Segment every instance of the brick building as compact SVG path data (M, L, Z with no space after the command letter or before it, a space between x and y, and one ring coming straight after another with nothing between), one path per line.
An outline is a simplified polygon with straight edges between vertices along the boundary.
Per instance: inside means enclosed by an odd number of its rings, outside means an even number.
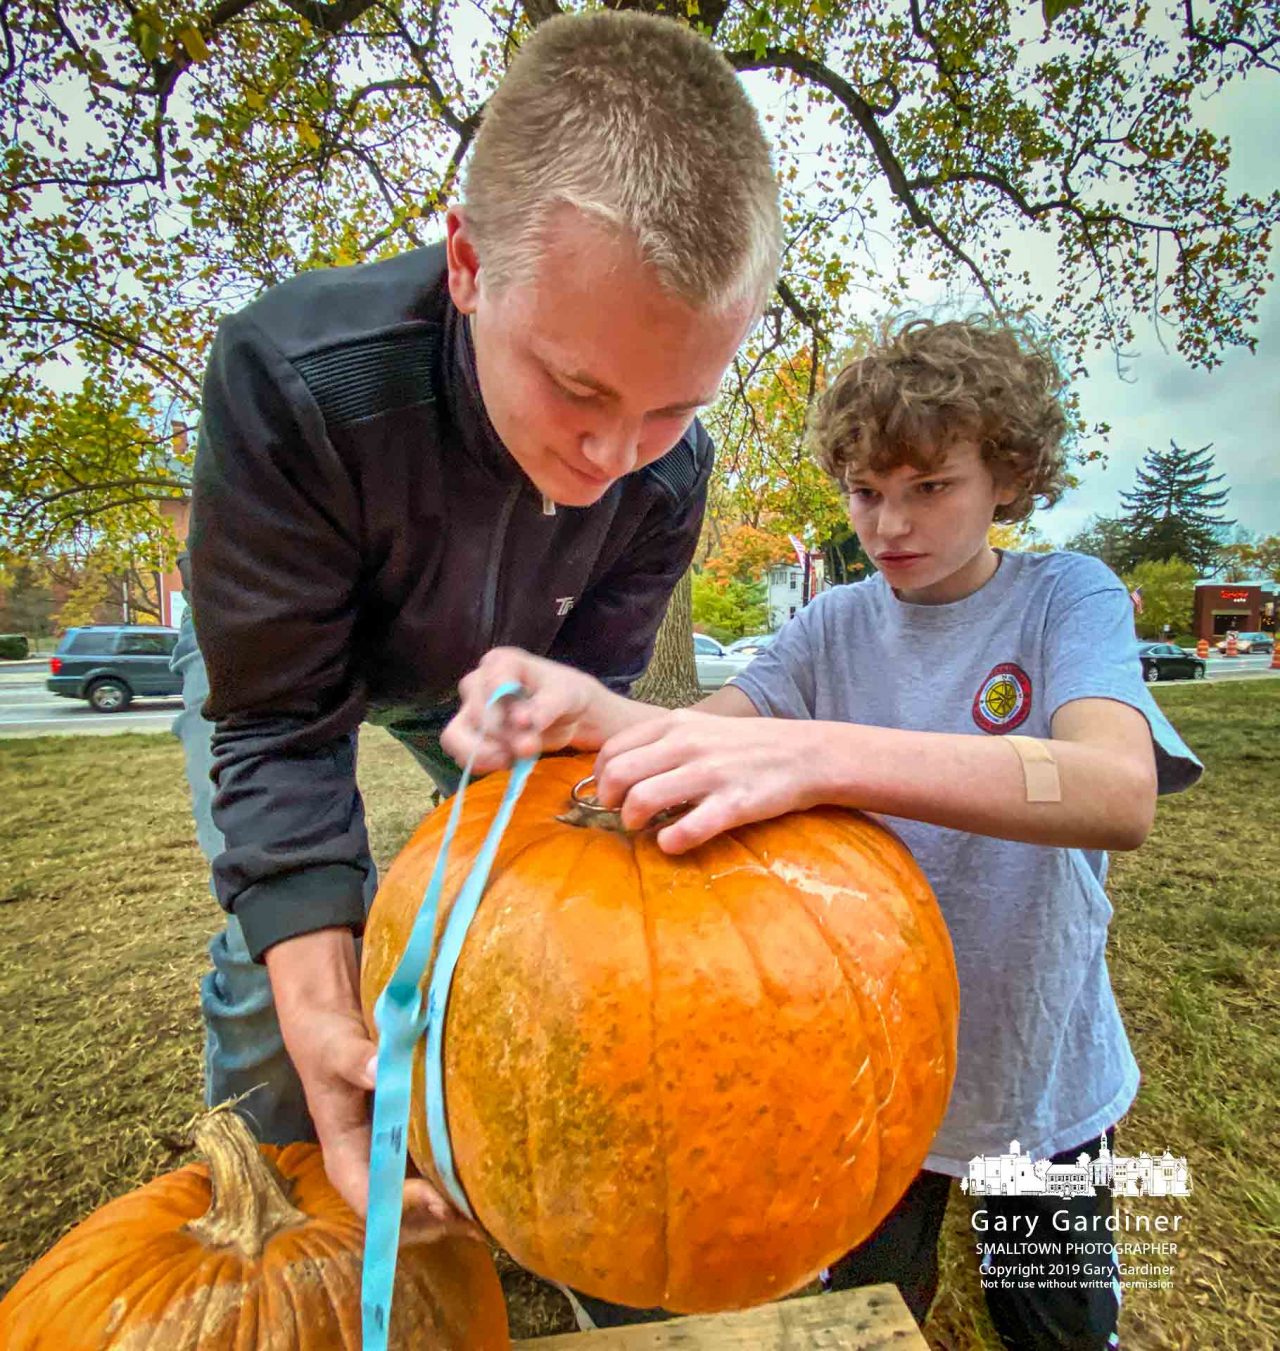
M154 572L159 602L159 623L177 628L186 606L182 580L176 564L168 572ZM165 499L156 503L156 508L171 530L180 552L184 549L189 530L191 502L189 495L178 498ZM189 447L187 425L180 421L175 421L170 428L174 455L171 467L177 480L186 475L184 467Z
M159 594L161 623L177 627L186 607L181 577L175 564L167 573L156 573ZM169 525L179 545L184 547L189 528L190 506L189 496L181 499L166 500L157 504L159 512Z
M1192 625L1192 632L1196 639L1204 638L1212 642L1221 637L1229 630L1240 632L1259 631L1272 632L1276 629L1277 611L1280 607L1280 584L1265 579L1228 583L1217 580L1205 580L1196 583Z

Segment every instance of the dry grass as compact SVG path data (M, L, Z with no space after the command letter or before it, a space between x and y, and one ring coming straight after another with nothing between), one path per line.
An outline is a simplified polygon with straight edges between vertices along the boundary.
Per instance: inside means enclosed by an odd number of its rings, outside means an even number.
M165 1140L199 1105L201 1071L196 987L218 917L192 837L178 747L163 735L0 741L0 783L5 839L0 876L0 1214L0 1291L63 1232L100 1204L172 1164ZM1139 855L1116 859L1111 888L1115 909L1112 972L1145 1078L1138 1104L1122 1126L1124 1148L1172 1149L1189 1157L1194 1175L1173 1291L1130 1291L1121 1328L1127 1348L1263 1348L1280 1345L1280 1190L1274 1171L1280 1079L1280 840L1274 826L1280 803L1280 682L1249 682L1212 688L1160 690L1160 699L1211 770L1198 790L1163 802L1156 831ZM373 825L375 856L385 865L427 806L426 781L407 755L378 730L364 736L361 778ZM965 1209L955 1197L944 1243L944 1286L925 1331L932 1346L960 1351L995 1346L978 1293ZM565 1304L550 1288L510 1267L504 1273L514 1333L527 1337L568 1327Z

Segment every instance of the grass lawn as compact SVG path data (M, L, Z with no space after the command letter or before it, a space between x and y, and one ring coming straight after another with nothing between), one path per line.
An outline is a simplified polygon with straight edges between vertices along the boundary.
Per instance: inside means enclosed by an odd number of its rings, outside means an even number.
M0 801L4 801L0 895L0 1293L58 1237L95 1207L174 1164L165 1140L200 1106L201 1044L196 988L218 917L192 836L178 748L167 736L129 736L0 740ZM1280 681L1158 689L1156 695L1209 769L1196 791L1163 801L1155 832L1139 854L1113 860L1111 970L1145 1080L1137 1104L1121 1127L1120 1152L1173 1150L1190 1161L1194 1194L1185 1201L1128 1202L1133 1213L1182 1213L1172 1290L1127 1290L1121 1329L1125 1348L1262 1348L1280 1346L1280 1109ZM379 863L388 862L428 805L425 777L387 735L371 728L363 738L361 775ZM963 1351L995 1345L982 1311L965 1204L955 1193L946 1231L943 1288L925 1331L932 1346ZM514 1334L532 1336L569 1327L563 1302L555 1292L508 1266L505 1276Z

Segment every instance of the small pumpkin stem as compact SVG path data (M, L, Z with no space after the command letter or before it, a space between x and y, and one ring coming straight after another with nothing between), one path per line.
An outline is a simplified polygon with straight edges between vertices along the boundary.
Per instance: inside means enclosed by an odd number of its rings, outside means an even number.
M194 1132L196 1147L210 1165L212 1200L205 1215L185 1225L186 1231L211 1248L233 1248L246 1258L256 1259L272 1236L286 1228L305 1223L307 1217L290 1203L283 1180L262 1153L244 1122L235 1112L224 1108L209 1112L195 1121Z
M558 815L556 819L564 823L580 828L597 828L624 834L631 834L622 824L621 812L604 808L592 801L576 801L563 813Z
M621 810L602 807L595 794L585 792L587 784L594 785L594 778L589 777L576 784L571 793L571 805L564 813L557 815L556 820L580 828L595 828L627 835L637 834L622 824ZM691 808L691 803L682 803L657 813L642 829L647 830L661 827L677 819Z

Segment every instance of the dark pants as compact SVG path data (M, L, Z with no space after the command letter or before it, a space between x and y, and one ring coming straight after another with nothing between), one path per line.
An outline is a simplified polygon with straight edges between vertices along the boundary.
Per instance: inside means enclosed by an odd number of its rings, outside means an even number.
M1095 1196L1066 1197L983 1197L974 1213L974 1244L1003 1244L1006 1252L1027 1241L1036 1251L1018 1248L1015 1256L994 1252L982 1259L984 1292L993 1322L1004 1345L1017 1351L1101 1351L1118 1345L1115 1334L1119 1303L1119 1276L1110 1246L1115 1236L1104 1227L1113 1207L1110 1190L1100 1188ZM939 1277L937 1247L952 1181L949 1176L921 1171L898 1204L867 1241L834 1263L823 1282L826 1289L839 1290L879 1283L895 1283L917 1322L923 1322L937 1291ZM662 1310L634 1310L579 1295L581 1302L600 1328L669 1317ZM1094 1157L1097 1142L1055 1155L1053 1163L1074 1164L1081 1153ZM1065 1231L1054 1227L1055 1212L1069 1218ZM1089 1227L1083 1234L1075 1226L1080 1219ZM1107 1131L1109 1147L1115 1133Z

